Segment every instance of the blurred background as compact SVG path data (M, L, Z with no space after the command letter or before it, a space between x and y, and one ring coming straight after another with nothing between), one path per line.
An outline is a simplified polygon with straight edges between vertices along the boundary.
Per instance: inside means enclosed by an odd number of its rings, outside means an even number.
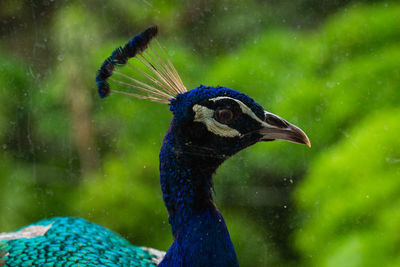
M0 232L11 231L34 221L55 216L79 216L108 227L136 244L167 250L172 240L159 184L158 153L171 117L167 106L117 95L102 100L98 97L94 80L97 69L114 48L125 43L134 35L151 25L160 25L160 40L174 63L187 87L224 85L246 93L268 110L283 117L305 130L312 142L312 148L279 141L258 144L243 151L222 165L215 177L216 201L226 220L242 266L400 266L400 1L307 0L225 1L212 0L172 1L139 0L135 1L53 1L26 1L0 0Z

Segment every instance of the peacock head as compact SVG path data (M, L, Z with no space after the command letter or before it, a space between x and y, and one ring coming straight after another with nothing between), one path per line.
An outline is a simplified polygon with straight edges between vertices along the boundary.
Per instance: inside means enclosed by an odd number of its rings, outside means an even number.
M158 31L156 27L151 27L132 38L124 47L117 48L110 57L106 59L98 72L96 79L100 96L105 97L111 92L118 93L144 99L169 104L174 116L173 122L174 134L178 143L177 147L186 147L185 152L213 157L226 158L247 147L261 141L270 141L281 139L310 146L310 142L306 134L298 127L289 123L278 116L266 111L250 97L235 90L224 87L212 87L200 86L194 89L187 91L175 68L172 64L167 54L155 38ZM148 82L142 81L119 72L116 68L127 64ZM136 90L134 93L111 90L109 85L108 80ZM145 66L148 72L137 68L127 61L131 58L136 58ZM154 39L158 47L153 47L149 41ZM124 80L118 80L111 77L112 73Z
M208 87L203 85L184 93L178 95L170 101L170 109L173 113L174 117L175 128L181 129L178 134L179 138L185 145L194 147L203 151L209 151L210 155L219 155L223 157L228 157L249 146L261 141L271 141L279 139L310 146L310 142L307 136L301 129L278 116L271 113L265 110L249 96L232 89L224 87Z

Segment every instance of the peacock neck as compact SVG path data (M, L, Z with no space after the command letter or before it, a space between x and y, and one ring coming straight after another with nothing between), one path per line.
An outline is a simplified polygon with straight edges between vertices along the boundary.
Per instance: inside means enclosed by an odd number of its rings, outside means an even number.
M212 175L224 159L213 156L209 153L205 153L200 146L193 146L189 140L185 140L185 134L179 131L182 127L177 127L175 119L173 119L164 140L160 155L160 180L163 193L163 198L169 214L169 221L171 225L174 241L160 266L176 266L178 262L184 266L213 266L217 265L224 266L238 266L237 259L224 219L214 204L212 196Z

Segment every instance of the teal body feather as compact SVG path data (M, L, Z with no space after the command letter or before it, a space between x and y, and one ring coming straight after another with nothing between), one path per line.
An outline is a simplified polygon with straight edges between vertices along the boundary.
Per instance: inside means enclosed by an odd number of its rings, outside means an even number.
M0 240L0 265L9 266L100 266L141 266L145 267L156 266L153 260L157 257L143 248L131 245L128 241L117 234L99 225L87 221L81 218L58 217L53 219L39 221L31 225L39 225L46 226L52 224L50 228L45 235L28 239L24 238L12 240Z

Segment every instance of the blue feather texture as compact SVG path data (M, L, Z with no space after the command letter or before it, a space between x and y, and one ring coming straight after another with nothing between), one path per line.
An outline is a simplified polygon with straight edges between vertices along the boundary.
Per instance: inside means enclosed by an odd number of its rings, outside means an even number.
M170 109L174 115L163 144L160 154L160 181L163 193L163 198L169 213L169 219L174 237L174 242L168 251L160 266L238 266L236 254L223 217L214 204L212 195L213 189L212 177L219 165L230 156L247 146L253 144L252 137L232 139L218 138L206 131L201 123L193 123L194 113L192 109L194 105L218 97L228 97L236 99L246 104L260 119L264 119L263 108L247 95L226 87L213 87L201 86L185 93L177 95L175 99L171 100ZM240 127L248 127L245 121Z
M189 91L185 93L177 95L173 100L171 98L170 109L176 117L182 119L189 118L192 114L191 108L194 104L199 102L205 99L208 99L219 96L225 96L233 98L239 100L251 108L260 119L264 119L264 109L250 97L236 90L230 88L219 86L215 87L200 85L200 86Z

